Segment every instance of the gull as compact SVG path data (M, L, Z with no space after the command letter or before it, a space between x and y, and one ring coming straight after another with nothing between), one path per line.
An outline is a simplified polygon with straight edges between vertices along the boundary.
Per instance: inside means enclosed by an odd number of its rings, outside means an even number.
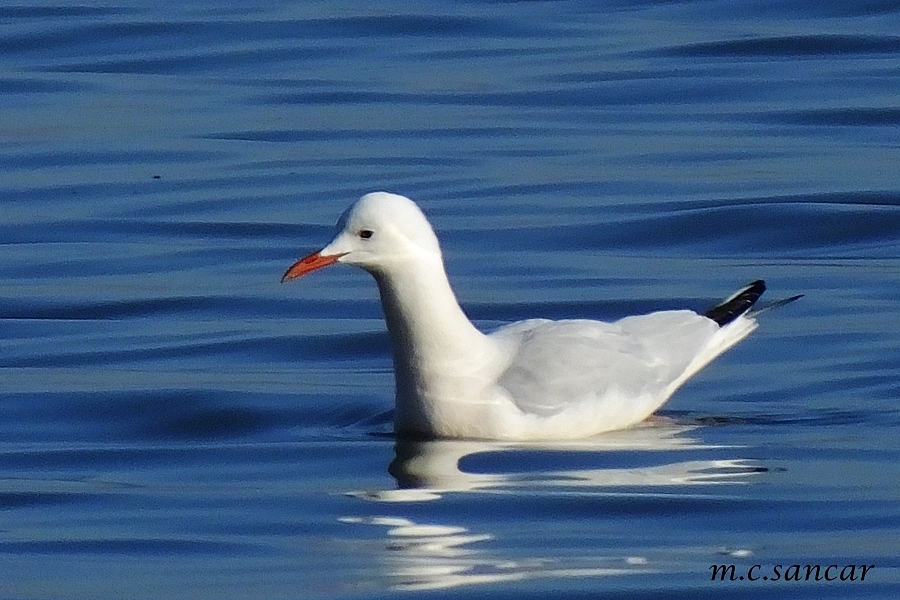
M530 441L574 440L633 426L649 418L693 375L757 328L756 313L750 310L766 289L764 281L754 281L703 314L688 310L661 311L608 322L583 319L560 320L530 319L505 325L486 335L476 328L461 309L446 274L438 239L421 209L407 197L384 192L367 193L345 211L336 224L337 234L328 245L291 265L282 278L282 283L336 263L360 267L375 277L392 349L395 379L394 433L400 437ZM781 305L801 297L797 296L775 303Z

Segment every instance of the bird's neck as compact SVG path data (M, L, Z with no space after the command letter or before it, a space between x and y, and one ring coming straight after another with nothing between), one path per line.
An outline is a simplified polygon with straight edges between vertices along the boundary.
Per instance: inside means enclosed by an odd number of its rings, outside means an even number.
M397 427L428 433L429 423L440 409L440 404L460 392L474 391L471 376L492 362L496 352L490 339L475 328L458 304L439 257L434 257L385 272L373 273L377 281L393 352L397 390Z
M442 361L471 355L486 341L486 336L477 330L460 307L446 275L440 257L424 261L420 261L388 273L375 273L395 357L404 361Z

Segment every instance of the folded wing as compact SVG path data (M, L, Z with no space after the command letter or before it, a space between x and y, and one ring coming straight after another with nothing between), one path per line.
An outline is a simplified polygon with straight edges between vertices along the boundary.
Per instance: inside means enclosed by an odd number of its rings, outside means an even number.
M543 416L551 416L586 402L612 410L643 412L655 410L651 404L664 402L673 383L679 380L697 356L704 351L720 327L713 321L690 311L665 311L642 316L629 317L613 323L583 320L550 321L534 320L517 323L498 330L493 335L516 348L511 363L498 381L522 412Z

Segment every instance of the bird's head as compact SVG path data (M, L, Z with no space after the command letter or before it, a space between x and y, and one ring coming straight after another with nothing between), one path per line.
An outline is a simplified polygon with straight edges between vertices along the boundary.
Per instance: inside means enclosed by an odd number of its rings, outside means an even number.
M415 203L404 196L383 192L375 192L363 196L343 213L336 225L337 234L331 242L320 250L294 263L283 276L282 282L297 278L320 268L337 263L342 263L357 266L373 273L388 271L393 267L412 260L440 259L441 253L437 238L423 213Z

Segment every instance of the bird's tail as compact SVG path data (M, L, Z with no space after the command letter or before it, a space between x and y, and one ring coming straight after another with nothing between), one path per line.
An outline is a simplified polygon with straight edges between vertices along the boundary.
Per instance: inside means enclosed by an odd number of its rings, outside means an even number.
M794 296L757 305L753 307L753 310L749 311L750 315L754 316L772 309L778 308L795 301L803 297L803 294L799 294Z
M799 299L802 295L776 301L751 310L767 287L761 279L751 283L705 313L706 317L716 322L720 327L714 334L706 348L691 361L684 373L667 388L667 393L671 394L687 380L711 361L746 337L757 328L757 322L753 317L760 312L781 306ZM745 314L747 318L739 318Z

